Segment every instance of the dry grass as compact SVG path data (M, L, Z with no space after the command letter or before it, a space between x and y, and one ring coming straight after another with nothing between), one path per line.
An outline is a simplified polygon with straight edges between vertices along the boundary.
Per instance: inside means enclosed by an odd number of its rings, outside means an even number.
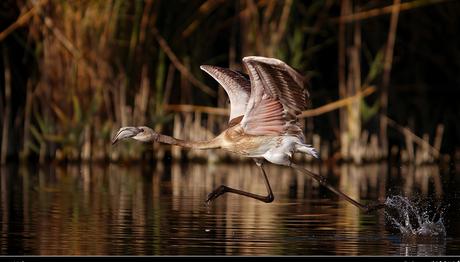
M178 5L164 1L135 1L109 0L104 1L26 1L18 4L22 11L17 20L0 33L0 42L8 38L20 27L27 27L27 43L34 43L32 52L37 64L37 74L27 80L25 108L14 122L10 114L9 96L11 90L7 51L3 50L5 83L4 93L6 102L1 104L3 122L2 133L1 162L6 162L8 151L8 138L14 127L21 126L20 156L24 159L37 155L41 162L52 159L60 161L139 159L151 148L135 143L123 143L114 148L109 143L111 135L119 126L134 125L149 125L160 131L180 133L177 128L194 128L190 138L208 138L226 126L226 119L215 115L225 115L227 111L225 107L226 96L223 91L207 85L198 65L204 63L222 64L225 60L231 68L241 69L240 58L246 55L262 55L280 58L303 72L310 70L309 62L314 53L333 43L338 35L338 102L307 112L303 116L315 116L341 107L339 120L340 124L341 158L362 162L365 147L375 150L375 138L362 128L362 116L377 118L378 114L364 104L363 87L375 85L382 98L380 104L385 105L391 68L399 12L424 5L424 0L400 4L398 0L392 5L362 11L357 1L313 1L309 6L294 0L282 1L269 0L223 1L212 0L188 2ZM374 60L364 65L361 29L362 20L392 12L387 43L381 43L385 53L370 54ZM228 50L216 55L209 55L211 45L221 39L222 32L231 32L228 43L222 43ZM330 21L339 32L319 44L317 39L323 39L324 27L331 25ZM334 5L341 8L341 16L335 20L327 15ZM306 119L309 135L314 135L313 119ZM316 134L315 142L327 152L328 145L321 144L320 137ZM203 109L216 104L220 107L209 112ZM375 153L375 158L385 157L387 151ZM383 73L383 83L376 82ZM181 111L173 115L171 111ZM306 77L311 77L311 70Z

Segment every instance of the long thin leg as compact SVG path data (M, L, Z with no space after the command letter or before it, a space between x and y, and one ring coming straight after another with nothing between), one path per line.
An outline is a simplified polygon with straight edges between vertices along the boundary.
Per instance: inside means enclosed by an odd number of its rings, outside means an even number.
M291 167L303 173L308 175L316 180L323 186L324 186L339 196L343 198L352 204L356 206L362 210L366 212L368 212L380 209L385 207L386 205L383 203L379 203L371 205L364 205L356 201L344 193L334 187L328 183L326 178L318 174L316 174L294 163L291 163Z
M232 193L256 199L263 202L268 203L272 202L274 200L274 196L271 188L269 182L268 178L264 169L261 163L257 162L256 161L257 164L260 168L264 177L264 180L268 194L267 196L263 196L244 191L236 189L223 185L220 186L208 195L208 197L206 201L206 205L213 201L217 198L225 193Z

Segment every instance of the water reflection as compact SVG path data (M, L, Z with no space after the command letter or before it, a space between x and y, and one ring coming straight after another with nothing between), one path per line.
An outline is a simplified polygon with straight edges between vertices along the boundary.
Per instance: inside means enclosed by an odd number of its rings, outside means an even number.
M401 256L440 256L446 254L446 245L444 239L433 239L432 243L418 242L414 241L406 240L400 246L400 252L399 252Z
M101 166L96 165L29 167L25 166L6 166L1 169L1 223L0 252L6 254L70 255L131 254L141 255L152 254L195 254L280 255L292 254L313 255L420 255L460 254L457 236L449 236L447 240L419 243L402 239L398 234L386 228L383 212L363 214L355 207L341 200L308 177L287 168L270 165L266 167L275 197L275 202L268 204L236 195L228 194L221 197L208 207L203 204L207 194L221 184L264 195L266 191L259 169L253 164L176 164L169 166L159 163L155 165L142 164L130 166L117 165ZM388 166L373 164L364 166L346 165L331 167L315 165L308 168L328 176L330 181L352 197L366 201L386 198L389 187L399 187L407 196L415 192L426 195L432 192L439 197L443 196L441 175L437 167L400 168L388 175Z

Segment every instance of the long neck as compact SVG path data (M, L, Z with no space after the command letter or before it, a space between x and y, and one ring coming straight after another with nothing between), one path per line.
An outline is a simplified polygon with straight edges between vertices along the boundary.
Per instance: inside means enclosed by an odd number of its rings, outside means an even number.
M220 138L218 137L215 138L207 141L188 141L179 139L169 136L160 134L156 134L152 139L154 141L166 144L175 145L188 148L199 149L216 149L221 147Z

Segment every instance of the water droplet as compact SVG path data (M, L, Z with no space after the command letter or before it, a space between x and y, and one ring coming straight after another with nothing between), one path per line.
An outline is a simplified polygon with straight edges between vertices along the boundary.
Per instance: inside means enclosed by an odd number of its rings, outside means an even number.
M443 213L435 214L430 218L429 213L432 208L428 206L424 206L420 201L414 201L402 196L392 196L387 198L385 203L388 208L385 212L387 220L405 236L430 237L440 237L446 235L445 229L443 221ZM439 220L434 220L436 216Z

